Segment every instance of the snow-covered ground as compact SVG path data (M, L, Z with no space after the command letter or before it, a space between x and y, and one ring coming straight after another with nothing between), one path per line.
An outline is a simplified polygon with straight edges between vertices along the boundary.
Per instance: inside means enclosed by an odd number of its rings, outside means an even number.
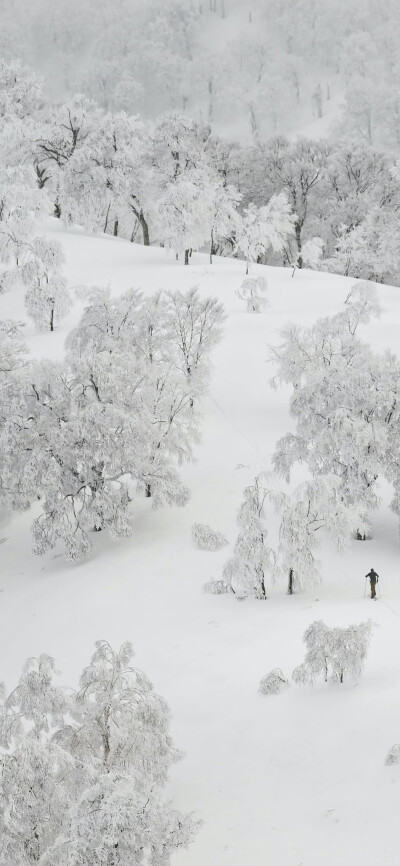
M116 294L134 285L148 292L164 287L183 289L197 284L202 294L218 296L228 313L223 339L215 353L211 391L204 407L203 440L194 465L184 467L181 474L193 493L188 507L152 511L146 499L136 505L136 533L132 539L113 545L106 537L96 536L93 557L77 566L68 565L59 554L37 559L30 552L29 514L2 520L0 531L0 676L11 688L26 657L44 652L55 656L64 682L74 686L96 639L105 638L116 647L128 639L136 649L136 664L147 672L172 709L172 736L187 755L173 772L169 791L180 808L195 811L205 822L190 850L175 855L175 866L363 866L399 863L400 768L383 766L388 748L400 740L400 555L396 518L388 509L390 490L382 487L383 507L373 518L374 540L353 543L341 558L328 544L321 551L324 581L315 593L287 597L284 584L270 588L267 602L203 594L203 582L220 576L229 548L211 554L195 549L190 533L192 522L207 523L226 534L233 545L237 534L236 515L243 488L262 469L268 468L276 439L290 429L288 390L269 388L268 344L276 341L279 329L289 320L307 324L340 309L351 282L341 277L304 271L292 278L290 270L253 267L268 278L270 309L259 315L249 315L235 293L244 277L244 262L218 258L211 267L205 255L195 255L188 269L163 250L146 248L108 237L88 237L78 232L64 233L55 221L46 230L62 241L67 261L66 272L71 284L110 285ZM322 618L330 625L344 625L371 617L377 624L361 682L301 689L294 685L281 696L263 697L257 691L260 678L273 667L280 666L288 677L303 657L302 633L313 620ZM385 314L362 332L377 350L396 349L400 323L400 290L384 286L378 287ZM55 334L37 334L28 323L25 337L34 356L61 357L66 332L79 319L79 304ZM22 297L16 292L0 297L0 317L25 319ZM365 575L372 565L380 573L382 597L376 604L363 596ZM271 517L271 535L277 530Z

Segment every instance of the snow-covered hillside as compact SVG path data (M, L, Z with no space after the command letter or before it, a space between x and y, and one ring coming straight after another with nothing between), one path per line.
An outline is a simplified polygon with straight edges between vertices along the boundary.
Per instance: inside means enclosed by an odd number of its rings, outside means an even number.
M192 810L205 822L190 850L175 855L175 866L373 866L398 863L399 767L384 767L386 751L400 739L400 585L397 522L388 507L390 491L382 486L383 506L373 517L373 540L353 543L341 558L328 544L321 551L324 581L315 593L287 596L283 583L268 588L268 601L208 595L201 590L205 581L220 577L229 549L207 553L196 549L190 536L193 522L207 523L228 536L231 547L237 535L236 516L243 489L261 469L268 469L276 440L293 426L288 413L288 389L270 389L271 367L266 362L269 344L276 342L279 330L288 320L310 325L317 317L339 311L352 281L345 278L305 271L253 266L252 273L267 276L270 306L263 314L251 316L235 293L244 278L244 262L220 258L210 267L206 256L195 253L188 268L162 249L147 248L109 237L84 236L80 231L64 233L56 220L46 226L47 235L61 241L66 258L65 272L71 285L110 285L116 295L133 286L150 293L160 288L182 289L197 285L201 294L217 296L227 313L223 339L215 352L211 392L204 406L202 445L197 449L197 463L182 468L182 478L192 491L188 506L152 512L149 500L137 501L135 537L114 545L99 533L92 558L72 567L58 554L35 559L31 553L30 514L3 518L1 526L0 620L1 676L11 688L26 658L45 652L55 657L65 683L74 685L96 639L105 638L115 647L130 639L136 651L136 664L145 670L171 707L173 739L187 753L171 777L170 792L180 809ZM377 624L363 676L358 683L300 689L294 685L281 696L264 697L257 692L260 677L279 665L287 676L304 658L303 631L315 618L331 625L345 625L370 618ZM400 322L400 289L379 286L384 315L362 331L375 350L396 349ZM34 357L61 358L65 335L78 319L83 305L78 303L57 332L42 335L28 323L24 335ZM22 295L17 291L0 296L0 318L26 319ZM380 573L382 597L376 604L364 597L364 576L372 565ZM271 517L271 535L277 530Z

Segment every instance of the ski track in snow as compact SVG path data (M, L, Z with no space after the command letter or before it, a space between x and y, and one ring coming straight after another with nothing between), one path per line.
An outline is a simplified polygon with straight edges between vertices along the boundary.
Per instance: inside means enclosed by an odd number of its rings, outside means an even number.
M40 560L31 556L30 517L27 513L3 521L0 616L1 677L12 688L26 658L44 651L55 656L64 684L74 685L96 639L107 638L114 646L131 639L136 652L136 664L145 670L171 707L173 737L187 755L173 771L168 791L181 809L194 811L205 822L192 847L173 856L174 866L357 866L399 863L398 831L400 768L383 766L387 750L400 739L400 613L399 548L396 517L389 511L390 488L382 484L383 507L373 518L373 540L353 543L341 558L327 542L320 551L324 581L313 593L288 597L282 584L270 588L266 603L205 595L201 589L207 580L219 577L237 535L236 514L244 486L269 462L276 440L294 426L288 414L288 389L271 390L268 383L272 371L265 362L268 344L277 342L279 329L289 320L306 323L339 310L352 281L332 275L303 271L292 279L290 270L268 268L270 310L260 315L249 315L235 293L244 278L244 262L218 258L212 267L200 253L187 269L160 249L146 249L112 238L85 237L80 231L65 233L58 222L49 220L44 230L62 241L66 257L66 275L72 284L110 284L116 294L134 285L148 292L163 287L184 289L198 283L201 294L219 296L228 314L223 340L215 352L210 397L205 401L202 443L197 450L198 464L182 467L182 477L193 493L187 508L151 511L146 501L137 502L135 537L114 545L101 533L91 559L71 568L56 551ZM377 625L361 682L302 689L293 686L280 696L263 697L257 691L260 677L278 665L288 677L304 656L303 631L315 619L323 619L330 625L344 625L371 617ZM380 285L384 316L362 332L377 350L396 348L400 318L400 290ZM62 358L65 333L77 322L83 304L77 305L56 334L37 334L28 323L25 336L33 356ZM191 540L191 523L203 522L228 535L231 547L212 553L197 550ZM379 573L383 593L380 605L368 606L363 596L364 576L373 563ZM25 320L22 296L17 291L0 297L0 316ZM267 518L271 540L277 535L276 516Z

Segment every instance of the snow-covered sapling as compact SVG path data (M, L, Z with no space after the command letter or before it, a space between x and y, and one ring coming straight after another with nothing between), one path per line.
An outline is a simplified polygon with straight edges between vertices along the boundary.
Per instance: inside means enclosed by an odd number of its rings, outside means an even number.
M273 551L266 546L267 530L265 524L265 514L264 507L268 492L262 485L264 474L260 474L255 480L253 485L247 487L244 491L244 498L240 508L237 520L240 530L234 549L233 555L225 564L223 571L223 579L232 589L239 598L249 595L261 599L266 599L266 576L274 571L275 557Z
M274 668L261 679L259 686L260 693L267 695L280 693L289 687L289 680L284 675L280 668Z
M61 245L56 241L49 241L40 237L36 237L29 246L26 261L21 269L21 276L27 288L25 295L25 305L28 315L34 320L37 330L48 330L53 331L55 326L69 311L72 305L72 297L65 278L59 270L64 259Z
M208 525L195 523L192 527L192 537L196 547L203 550L214 551L219 549L228 544L227 538L221 533L214 530Z
M267 292L268 285L265 277L261 276L255 278L247 277L242 283L240 287L236 292L239 298L240 298L246 302L246 307L248 312L254 312L259 313L268 306L268 301L263 295Z

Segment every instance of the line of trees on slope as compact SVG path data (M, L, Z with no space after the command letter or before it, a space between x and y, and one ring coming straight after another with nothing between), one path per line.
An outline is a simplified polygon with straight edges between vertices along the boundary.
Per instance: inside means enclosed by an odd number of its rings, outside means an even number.
M67 223L81 223L86 229L119 235L148 244L157 243L177 251L188 265L191 250L207 248L210 254L231 254L245 257L247 265L254 261L323 268L347 275L380 281L395 281L400 266L398 242L400 191L399 172L395 161L361 140L343 139L316 141L304 138L291 142L281 136L249 149L217 138L208 126L178 114L163 115L157 121L147 121L121 113L106 112L88 98L79 94L60 106L45 105L38 84L30 70L15 63L10 66L0 64L0 151L6 170L2 173L0 194L4 200L12 199L12 190L26 187L19 217L40 211L38 189L48 195L41 208L50 209ZM306 244L318 237L321 255L305 259ZM0 211L0 222L7 223L7 207Z

